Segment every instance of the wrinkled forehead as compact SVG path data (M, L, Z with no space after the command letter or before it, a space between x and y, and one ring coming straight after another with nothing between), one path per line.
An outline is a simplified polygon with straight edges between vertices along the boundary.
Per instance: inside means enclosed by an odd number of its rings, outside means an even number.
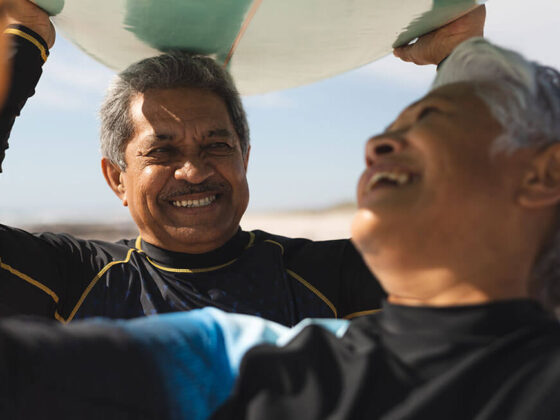
M399 116L418 110L420 108L432 106L437 108L444 113L457 114L474 119L486 119L490 117L489 107L484 98L480 93L480 89L492 89L491 85L482 84L479 82L459 82L438 87L430 91L423 97L406 107Z
M476 84L462 82L443 86L431 91L422 98L408 106L386 129L380 136L385 136L392 133L397 136L406 136L411 135L418 142L425 141L428 137L441 136L448 138L449 142L462 141L474 142L490 146L492 142L504 132L503 125L496 119L483 99L478 94ZM414 133L423 133L418 136Z
M495 103L507 104L518 101L521 96L527 96L527 92L517 85L505 80L499 79L495 80L477 80L456 82L442 85L433 88L425 97L436 96L443 96L454 102L463 104L483 101L483 106L491 109Z
M174 89L150 89L143 93L138 93L130 99L129 111L135 128L144 124L155 125L180 125L202 123L206 125L225 126L231 126L231 119L225 101L215 93L205 89L195 88L176 88Z

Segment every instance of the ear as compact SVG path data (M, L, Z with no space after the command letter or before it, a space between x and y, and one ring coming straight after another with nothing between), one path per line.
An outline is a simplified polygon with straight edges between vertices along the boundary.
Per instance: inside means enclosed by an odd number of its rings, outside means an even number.
M125 185L123 181L123 171L116 165L106 158L102 158L101 163L102 171L106 181L109 186L113 191L121 200L124 206L128 206L126 195L126 190Z
M244 166L246 173L248 168L248 164L251 148L251 146L249 145L246 153L243 159L244 159Z
M519 204L527 208L537 209L557 205L560 201L560 142L549 146L534 156L532 163L524 175L518 200Z

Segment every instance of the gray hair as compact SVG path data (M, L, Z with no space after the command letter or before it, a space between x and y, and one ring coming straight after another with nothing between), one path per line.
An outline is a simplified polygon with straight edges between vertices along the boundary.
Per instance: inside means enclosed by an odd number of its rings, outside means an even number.
M481 38L475 38L460 44L443 64L434 82L432 89L449 84L463 82L471 83L476 94L485 102L493 116L502 126L503 132L494 140L492 152L504 151L509 152L522 147L546 146L560 141L560 73L553 69L527 60L519 54L493 45ZM558 312L560 305L560 209L555 235L545 244L533 267L531 286L535 288L532 292L545 306Z
M124 170L126 169L124 153L127 142L134 135L134 128L130 113L130 104L133 97L150 89L170 89L184 87L205 89L216 94L224 100L230 115L235 130L239 138L242 152L246 155L249 145L249 129L246 116L239 94L229 73L212 59L208 57L180 51L171 52L143 60L130 66L115 78L110 87L100 110L101 130L101 151L103 156Z

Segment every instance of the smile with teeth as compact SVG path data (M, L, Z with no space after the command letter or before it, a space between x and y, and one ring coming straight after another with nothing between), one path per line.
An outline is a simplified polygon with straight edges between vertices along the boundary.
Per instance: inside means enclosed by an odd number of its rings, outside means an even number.
M411 175L406 173L390 172L376 172L370 179L367 186L367 189L370 190L378 185L383 182L383 183L391 185L400 186L410 183L412 179Z
M201 199L189 200L174 201L172 202L173 206L178 207L195 208L207 206L209 205L216 200L216 195L212 195Z

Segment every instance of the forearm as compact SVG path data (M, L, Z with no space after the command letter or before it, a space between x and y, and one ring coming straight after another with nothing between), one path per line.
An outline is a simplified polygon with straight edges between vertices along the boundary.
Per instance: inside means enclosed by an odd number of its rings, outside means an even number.
M231 394L241 360L248 350L259 344L267 343L282 346L310 323L318 324L338 336L343 335L349 323L339 320L320 320L304 322L292 329L256 317L225 313L213 308L168 314L125 321L92 320L73 323L66 326L36 319L14 318L0 321L0 418L45 418L45 413L52 413L51 418L84 418L84 412L87 418L143 418L199 420L208 418Z
M201 310L126 321L95 320L62 326L52 322L28 318L16 318L0 321L0 418L44 418L44 413L56 413L64 418L83 418L83 413L96 413L98 418L206 419L227 397L233 385L235 368L226 350L226 341L237 343L243 334L237 333L235 325L230 325L234 340L224 338L222 325L215 318L225 317L215 311ZM241 350L232 360L237 360L245 351ZM252 340L242 339L251 346Z
M154 378L154 369L128 336L118 329L101 324L78 325L68 329L51 322L34 319L8 319L0 322L0 418L50 418L47 413L57 413L63 418L81 418L91 410L100 415L104 413L117 415L122 413L135 414L137 418L155 417L158 384Z
M42 72L42 66L48 55L48 47L44 40L35 32L22 25L10 25L4 32L3 36L9 37L12 44L9 57L12 77L6 100L0 112L0 173L2 169L2 165L5 155L11 130L16 118L20 113L28 98L33 95Z

